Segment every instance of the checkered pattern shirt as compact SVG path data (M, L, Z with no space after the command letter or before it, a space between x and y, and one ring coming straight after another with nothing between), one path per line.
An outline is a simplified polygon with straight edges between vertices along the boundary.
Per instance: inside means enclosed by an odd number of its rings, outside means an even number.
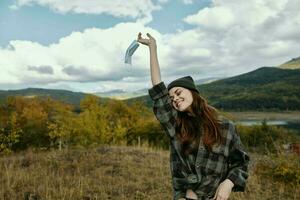
M186 191L188 189L192 189L197 195L199 200L207 200L213 197L219 184L226 179L230 179L234 184L233 191L244 191L245 189L246 180L248 177L248 169L249 157L242 149L242 145L233 123L227 120L222 120L221 128L224 141L219 145L214 145L211 150L206 149L200 139L198 150L194 159L190 159L188 156L183 156L181 152L181 146L180 142L175 135L175 126L178 111L173 108L172 103L164 83L162 82L149 89L149 94L153 101L153 110L156 117L161 124L170 139L170 165L172 178L173 194L173 199L176 200L185 197ZM195 163L190 165L191 160ZM194 169L189 168L193 165Z

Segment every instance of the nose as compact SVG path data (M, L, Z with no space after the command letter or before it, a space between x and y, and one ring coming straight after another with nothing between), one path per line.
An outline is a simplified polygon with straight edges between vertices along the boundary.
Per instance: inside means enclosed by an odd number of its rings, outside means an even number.
M177 106L177 104L180 100L180 99L177 95L176 97L174 97L173 101Z
M180 98L178 96L174 96L173 101L175 102Z

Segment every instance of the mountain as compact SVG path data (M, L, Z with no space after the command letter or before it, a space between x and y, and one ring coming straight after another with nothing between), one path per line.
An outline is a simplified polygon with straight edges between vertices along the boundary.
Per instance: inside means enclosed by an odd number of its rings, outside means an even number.
M26 88L28 89L12 90L0 90L0 104L5 101L5 99L9 96L22 96L26 98L41 97L50 97L56 100L62 101L63 102L72 104L78 107L80 105L80 101L89 93L75 92L74 92L66 90L44 89L36 88ZM102 98L104 102L109 99L125 100L128 99L148 94L148 88L138 90L134 91L126 91L121 89L113 90L105 92L100 92L91 94ZM202 83L207 82L218 79L217 77L212 77L214 78L209 78L201 79L194 82L198 83Z
M207 99L210 105L212 105L219 109L226 110L242 111L243 110L300 110L300 69L286 69L274 67L263 67L256 70L240 75L215 81L213 82L197 85L200 91L201 95ZM55 90L47 89L27 88L29 89L17 90L10 90L6 91L0 90L0 103L5 101L6 97L11 96L23 96L29 98L37 96L48 97L61 101L72 104L76 106L80 105L80 101L88 94L79 92L73 92L65 90ZM151 107L152 105L152 101L148 95L145 95L123 100L130 105L134 101L142 101L146 106ZM106 93L107 96L111 97L113 93L117 94L120 98L121 94L127 98L130 96L127 92L119 90ZM139 95L147 93L147 89L143 89L133 93L130 95ZM106 100L105 93L96 93Z
M209 104L214 106L219 109L226 110L296 110L300 110L300 69L285 69L274 67L263 67L250 72L236 76L212 82L207 84L197 85L201 95L207 99ZM128 104L134 101L141 101L145 104L150 107L152 106L152 101L148 95L127 100Z
M199 88L203 96L207 97L210 103L220 109L231 110L300 110L300 69L290 70L292 69L282 69L274 67L262 67L254 71L233 77L214 82L210 84L206 84L199 86Z
M134 91L126 91L122 89L117 89L104 92L100 92L92 93L95 95L101 97L105 97L113 99L122 100L124 100L142 96L148 94L148 89L150 88L144 88ZM210 78L206 78L195 80L195 83L198 84L208 83L222 78L220 77L208 77Z
M135 91L129 92L124 90L118 89L116 90L111 90L106 92L102 92L92 93L95 95L101 97L105 97L115 99L122 100L136 97L141 96L147 94L147 90L149 89L142 89Z
M6 90L0 90L0 102L4 102L7 97L10 96L23 96L27 98L38 97L50 97L56 100L62 101L68 103L70 103L77 106L80 105L80 101L88 94L84 93L78 92L73 92L65 90L42 89L39 88L27 88L29 89L14 90L10 90L4 91Z
M300 67L300 57L296 58L294 58L287 62L282 64L279 66L280 68L289 69L299 69Z

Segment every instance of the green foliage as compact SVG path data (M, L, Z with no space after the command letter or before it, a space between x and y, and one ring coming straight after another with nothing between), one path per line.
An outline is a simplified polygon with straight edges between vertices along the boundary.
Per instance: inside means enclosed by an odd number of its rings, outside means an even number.
M51 142L51 146L58 146L60 150L64 144L65 147L66 146L71 143L72 133L74 132L75 126L74 119L74 115L72 112L72 107L67 105L62 104L58 102L54 102L56 103L53 103L51 111L48 116L49 116L47 123L48 134L50 138Z
M22 96L25 98L30 98L37 97L41 99L46 99L49 97L52 99L63 102L71 104L77 107L79 106L80 102L86 95L85 93L77 92L73 92L65 90L44 89L38 88L26 88L28 89L15 90L1 91L0 89L0 105L4 103L7 98L17 96Z
M8 153L12 151L10 150L13 150L15 145L19 142L19 139L21 135L23 132L18 121L17 120L17 116L16 112L12 112L10 116L9 115L9 120L5 127L1 127L0 130L0 153Z
M123 101L113 100L104 100L93 95L88 95L80 102L80 112L74 112L74 106L50 99L38 98L10 97L6 101L0 108L0 132L1 152L16 151L26 149L29 147L38 148L62 148L70 146L98 146L99 144L128 145L144 145L163 148L168 148L168 137L160 124L155 118L152 111L141 103L137 101L127 104ZM264 123L260 126L246 127L238 126L238 130L241 136L242 142L250 149L266 154L272 152L280 152L282 144L288 143L298 138L288 131L282 128L274 127Z
M55 110L60 103L62 108L65 106L61 103L57 102L50 99L28 98L18 97L9 97L6 101L0 108L0 131L1 145L6 147L13 151L21 150L26 149L29 147L39 148L41 147L46 148L50 147L52 140L50 136L51 134L48 128L48 125L54 122L54 116ZM2 152L6 151L3 147L1 150ZM62 118L65 116L61 115L59 116Z
M168 148L169 141L168 143L168 137L162 127L157 121L156 119L152 118L146 121L141 121L134 126L131 130L129 130L126 136L128 145L138 145L140 141L141 145L143 145L143 143L145 143L150 146L154 147L158 147L166 149Z
M283 151L282 145L285 144L292 142L299 139L296 134L281 127L274 126L270 126L266 124L266 121L263 121L261 125L247 126L245 126L237 125L237 129L241 139L242 143L250 150L265 154L270 153L277 153Z
M74 107L70 105L48 98L35 98L13 97L7 98L5 103L0 108L0 131L1 152L5 152L22 150L29 147L38 148L48 148L52 147L61 149L70 146L96 146L100 144L149 144L155 146L166 146L167 142L163 138L165 135L158 122L154 118L152 111L146 107L140 102L133 102L129 105L122 101L112 100L107 100L103 101L99 97L92 95L88 95L80 102L80 112L74 112Z
M220 109L231 110L296 110L300 110L300 86L300 70L292 70L267 67L264 67L245 74L203 85L200 86L200 91L202 91L202 95L206 97L212 105Z

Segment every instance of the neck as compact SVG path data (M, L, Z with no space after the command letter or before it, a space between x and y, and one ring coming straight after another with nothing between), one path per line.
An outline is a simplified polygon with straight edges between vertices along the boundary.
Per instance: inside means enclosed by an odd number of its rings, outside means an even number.
M187 115L195 117L196 116L192 109L191 108L190 106L187 110Z

